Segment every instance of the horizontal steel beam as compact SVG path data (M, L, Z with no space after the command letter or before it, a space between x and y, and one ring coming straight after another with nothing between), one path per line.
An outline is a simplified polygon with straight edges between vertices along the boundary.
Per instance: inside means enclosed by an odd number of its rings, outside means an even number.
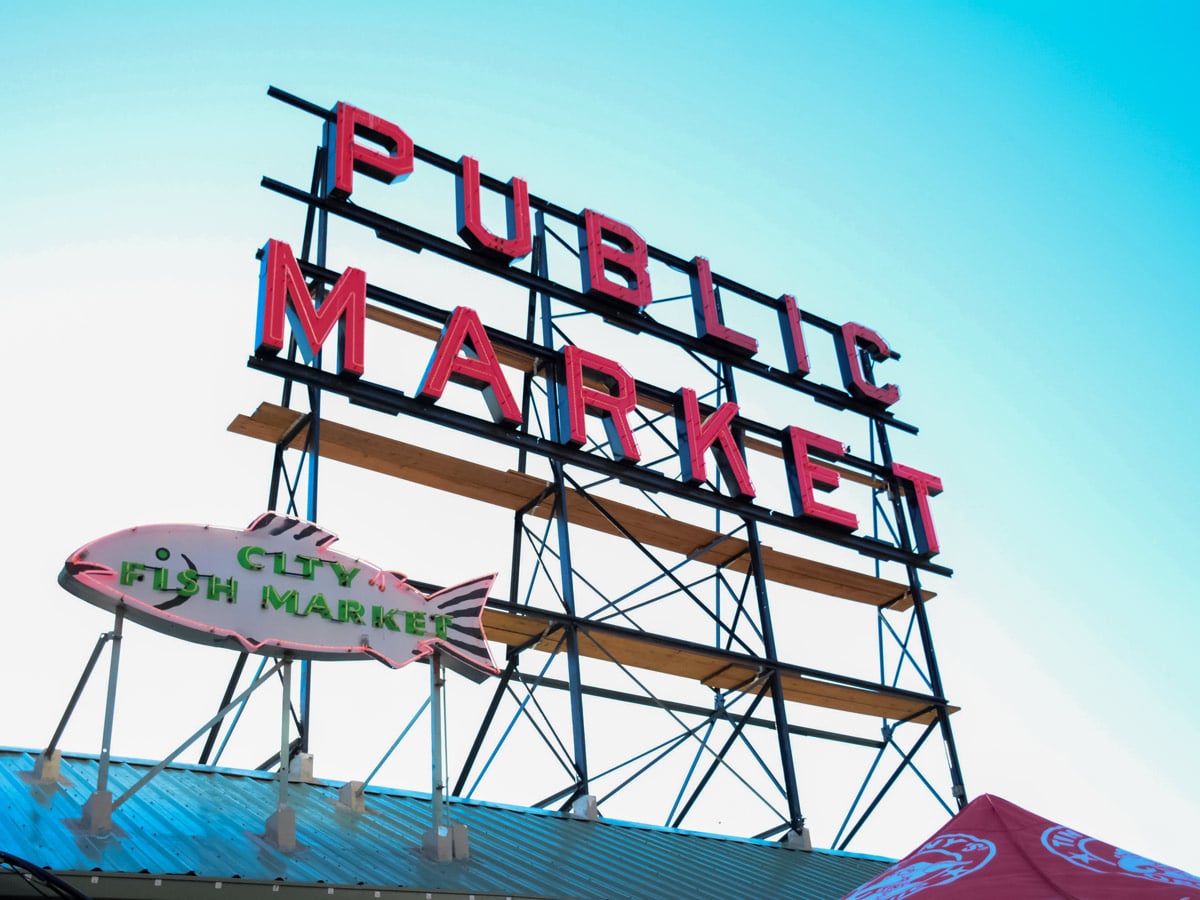
M848 410L914 434L919 431L916 426L898 419L886 409L855 397L839 389L819 383L734 352L696 336L656 321L645 309L628 313L609 300L597 298L516 267L502 265L457 243L344 200L322 196L268 177L262 177L262 186L279 194L369 228L381 239L417 251L428 250L448 259L490 274L529 290L550 296L583 310L601 316L627 330L648 334L674 345L727 364L766 380L811 396L822 404L841 410Z
M849 534L832 525L807 517L798 517L696 486L689 485L650 469L611 459L523 431L515 430L454 410L421 401L400 390L361 379L350 379L300 363L274 357L250 356L247 364L251 368L345 396L354 404L393 415L403 414L439 424L458 431L583 468L643 490L670 495L750 520L778 527L855 551L872 559L895 562L945 576L953 575L953 570L869 536Z
M714 709L599 687L585 685L580 689L585 695L643 706L662 709L677 713L710 717L714 715ZM786 729L790 734L816 738L878 749L886 746L883 741L789 724ZM549 678L539 678L518 672L512 676L527 684L561 690L570 689L567 682ZM746 724L775 730L777 724L771 719L751 717Z

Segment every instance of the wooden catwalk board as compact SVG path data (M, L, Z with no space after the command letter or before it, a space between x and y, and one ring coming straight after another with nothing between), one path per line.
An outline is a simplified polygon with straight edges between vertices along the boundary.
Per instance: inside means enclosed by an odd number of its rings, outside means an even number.
M653 635L609 626L599 627L577 622L579 653L584 656L694 680L714 688L752 692L759 689L768 674L751 659L701 645L678 642L664 643ZM883 718L928 723L936 714L930 699L882 687L872 689L814 678L783 665L782 686L785 699L804 704ZM484 626L488 639L511 646L553 652L562 650L566 623L543 611L513 612L488 608L484 614ZM948 712L956 712L958 707L948 707Z
M555 502L547 480L512 470L505 471L334 422L323 417L320 432L320 456L513 510L532 505L531 514L546 518L552 516ZM644 509L569 490L567 515L569 523L609 534L630 536L643 544L744 573L750 566L747 541ZM852 601L904 611L913 605L907 585L762 546L765 576L771 581ZM228 430L277 445L304 414L265 402L251 416L237 415ZM306 438L302 428L293 438L292 447L302 448ZM924 591L927 600L935 594Z

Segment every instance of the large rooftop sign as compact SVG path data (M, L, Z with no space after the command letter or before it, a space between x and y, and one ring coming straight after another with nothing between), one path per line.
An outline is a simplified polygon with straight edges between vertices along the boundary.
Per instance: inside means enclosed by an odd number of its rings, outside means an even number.
M679 827L702 803L716 830L730 806L725 789L752 800L747 821L769 807L769 822L746 824L747 833L807 842L792 743L802 736L885 752L894 740L840 731L844 713L906 726L905 769L934 730L940 730L950 770L950 796L961 806L966 798L927 621L920 571L944 574L934 522L942 480L912 459L895 460L890 437L918 429L897 417L899 356L875 327L816 315L796 302L805 284L759 290L726 276L703 253L676 255L650 243L632 218L600 203L569 209L538 196L522 177L488 177L476 157L445 157L414 142L403 123L343 102L325 108L273 88L270 95L321 120L323 132L305 187L265 177L262 185L306 209L304 237L289 243L280 233L263 235L253 368L283 378L283 400L234 419L229 429L275 445L271 505L286 477L291 504L304 492L314 504L317 464L326 458L419 486L399 502L433 507L454 497L439 517L462 524L476 554L510 561L507 601L492 598L484 614L490 639L507 644L506 664L453 788L468 795L484 776L585 816L654 780L682 785L656 818ZM818 668L844 642L817 630L858 619L824 616L818 606L831 596L878 610L879 674ZM540 722L520 700L512 724L525 717L560 766L530 767L524 750L500 760L511 729L499 719L515 685L570 695ZM595 776L589 768L585 709L615 701L630 725L599 750L629 758ZM877 770L885 792L896 779L873 766L850 805L865 807L858 824L844 823L847 843L879 803L863 795ZM713 756L707 774L681 759L670 751L695 739ZM345 423L325 398L339 395L366 412ZM678 743L647 747L657 729L679 726ZM829 729L808 724L817 710L832 712ZM803 725L789 723L787 704L803 704ZM394 530L409 534L413 519L397 517ZM622 780L605 795L592 785ZM778 757L753 740L777 742ZM851 451L865 430L868 450ZM394 426L372 412L400 416ZM519 668L538 658L538 674ZM513 513L511 529L496 516Z
M340 273L299 261L288 243L270 238L262 249L255 365L349 395L357 403L391 412L408 412L593 471L643 489L670 494L846 546L878 559L889 559L948 574L929 560L939 551L930 500L943 490L938 476L892 460L883 466L851 457L843 441L807 428L802 420L761 424L747 419L733 398L709 405L701 385L677 385L664 389L635 380L628 364L604 347L522 337L494 329L474 307L461 304L445 315L422 378L415 384L383 385L369 380L374 362L366 334L369 298L429 316L430 308L373 284L364 268L349 266ZM467 155L453 162L417 146L400 125L343 102L331 111L308 107L326 120L327 188L320 197L266 178L265 186L372 229L382 239L409 249L427 250L600 316L623 331L651 335L714 365L745 370L773 384L914 433L890 412L901 393L896 383L876 384L873 368L898 356L875 329L853 322L836 324L800 309L793 294L767 295L714 273L706 257L679 258L649 245L636 228L589 207L575 214L530 194L525 180L482 177L478 161ZM421 231L355 202L363 178L384 182L401 193L418 160L450 172L456 179L457 241ZM864 536L858 514L839 503L838 489L846 464L899 486L907 503L912 539L909 550ZM544 258L524 269L513 264L532 253L535 233L545 235L548 221L577 233L577 281L550 279ZM503 362L517 356L552 383L546 434L535 436ZM667 409L674 421L676 463L649 465L637 434L639 404ZM786 479L786 497L760 498L746 454L746 441L771 443ZM763 361L759 345L768 335L736 329L724 315L734 302L768 313L783 359ZM668 324L656 312L668 299L658 287L658 279L687 282L692 311L690 331ZM338 350L335 371L302 374L277 356L287 347L285 320L309 364L332 342ZM824 384L813 377L808 346L812 340L832 341L841 385ZM440 407L448 384L476 389L483 400L476 416ZM503 198L506 222L485 222L483 209L495 198ZM721 478L709 472L710 452Z
M875 329L802 310L793 293L762 292L718 273L705 256L667 253L611 210L563 208L532 193L523 178L489 178L471 155L449 159L417 145L400 124L342 102L329 110L272 88L270 94L324 123L308 188L264 177L263 186L305 207L304 237L292 244L273 234L263 243L252 367L283 379L281 405L265 403L228 427L274 445L268 507L306 516L264 514L244 530L182 525L137 526L92 542L71 555L59 579L64 588L116 614L114 630L101 636L83 678L108 640L113 644L100 777L83 815L88 831L104 832L117 808L146 778L114 800L105 785L123 618L175 636L241 650L218 714L174 754L209 731L200 762L207 763L222 719L276 673L283 677L279 755L279 803L266 834L280 849L297 847L293 813L287 805L287 762L309 752L312 660L374 658L392 666L430 657L434 827L427 847L439 859L460 858L465 845L441 826L441 793L471 797L483 778L508 799L594 818L600 810L680 827L708 815L704 830L734 830L810 848L792 743L810 739L877 753L834 841L844 850L902 772L924 759L948 762L950 796L961 808L966 798L926 614L920 570L944 574L933 518L942 483L935 474L895 461L889 436L917 428L895 417L897 353ZM317 514L318 466L326 458L418 486L398 499L372 493L381 538L403 538L416 577L431 577L462 555L508 562L508 599L488 598L496 575L442 590L336 551ZM442 660L500 676L451 786L443 768ZM877 617L878 674L830 655L829 625L858 625L865 607ZM620 728L600 728L602 771L588 768L588 716L619 703ZM246 651L279 658L236 698ZM402 417L370 431L326 415L339 395L366 413L340 407L374 429L386 413ZM292 658L302 659L298 736L290 742ZM56 779L56 734L37 764L40 782ZM852 454L848 430L866 425L869 450ZM827 597L853 602L846 617L823 615ZM362 813L362 785L349 784L342 802ZM488 640L507 645L504 670L497 673ZM918 752L936 729L946 752ZM891 776L879 764L891 748L902 757ZM533 692L566 692L566 703L542 703ZM534 757L524 740L535 736L546 754Z

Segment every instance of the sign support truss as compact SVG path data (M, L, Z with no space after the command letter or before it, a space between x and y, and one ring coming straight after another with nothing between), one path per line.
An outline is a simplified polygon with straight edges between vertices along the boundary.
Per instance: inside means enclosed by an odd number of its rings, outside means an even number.
M919 571L950 572L917 552L902 508L904 486L893 476L888 428L917 429L841 389L783 372L750 357L732 360L666 322L665 305L688 296L654 298L654 308L632 313L552 279L552 254L578 269L578 252L549 222L582 226L582 217L532 197L533 239L529 266L511 265L332 195L325 181L327 144L318 150L309 192L265 178L264 187L307 206L300 264L318 305L337 275L325 268L330 213L400 247L466 266L527 290L524 337L488 331L508 357L526 359L521 379L521 426L511 429L364 380L342 379L314 364L299 365L294 338L287 359L253 357L250 366L284 378L283 408L291 408L296 384L307 387L307 409L275 436L269 502L316 520L320 457L339 452L327 444L338 425L323 420L322 394L333 390L361 407L418 417L513 451L520 485L543 480L512 507L510 602L491 600L488 608L509 631L507 661L456 777L434 771L434 796L452 783L451 795L472 796L499 767L520 727L532 727L568 781L544 786L530 775L530 796L588 819L649 773L674 787L654 815L673 828L695 819L702 804L734 784L764 803L772 816L756 832L794 847L811 847L801 796L802 777L812 777L806 739L872 750L875 757L833 843L843 849L856 837L901 775L910 771L950 810L917 765L920 751L935 731L943 740L953 801L962 808L966 795L931 634ZM674 344L714 382L701 401L711 410L738 399L738 382L754 378L799 391L828 406L868 417L872 431L870 460L845 456L844 463L872 485L873 537L841 532L809 517L773 513L732 492L718 473L696 487L665 474L675 452L670 393L641 383L629 427L648 444L670 448L651 462L626 466L610 441L586 440L582 448L564 440L564 361L557 347L572 343L569 332L601 321ZM880 664L878 683L803 668L780 658L775 622L780 584L874 604ZM809 571L824 564L792 556L783 561L804 571L782 575L780 555L761 539L772 528L794 529L797 536L875 558L875 581L886 586L880 560L904 566L905 582L883 599L858 583L858 570L837 570L832 588ZM622 734L624 759L614 760L600 723L603 704L662 713L667 734ZM367 284L367 298L429 331L447 323L450 311ZM847 734L804 721L811 706L865 713L882 719L882 739ZM695 527L678 510L706 504L715 526L684 549L652 539L661 532L692 534ZM303 665L298 743L281 744L280 767L308 749L310 665ZM739 449L778 439L779 430L739 417L731 427ZM597 531L620 543L626 564L596 572L592 546ZM709 636L705 644L665 636L663 623L677 615ZM462 165L417 146L415 160L453 175ZM859 812L886 754L899 753L900 762ZM335 114L272 88L272 95L329 123ZM737 296L755 294L726 279L715 279L711 289L719 322L725 286ZM709 704L674 695L680 682L667 676L702 684ZM690 264L650 247L650 260L686 273ZM870 354L860 346L858 364L869 385L875 385ZM924 683L924 693L901 688L901 674L911 670ZM806 314L805 325L833 334L842 327ZM245 660L240 660L221 707L228 706ZM503 183L484 178L486 190L504 194ZM899 653L893 672L886 671L887 652ZM546 658L525 670L531 651ZM216 736L215 727L202 754L206 760ZM617 489L633 503L608 498Z
M105 711L96 787L83 806L81 825L89 833L103 835L112 831L112 814L116 810L210 730L218 727L231 712L245 704L249 697L281 669L285 670L283 702L286 709L289 702L288 660L279 660L267 673L260 672L249 686L235 698L227 698L215 715L114 799L110 786L111 750L120 667L120 652L123 639L124 607L119 605L115 610L113 630L100 635L51 739L36 761L32 776L38 784L52 784L60 779L61 754L57 746L105 646L111 643L109 675L107 681Z

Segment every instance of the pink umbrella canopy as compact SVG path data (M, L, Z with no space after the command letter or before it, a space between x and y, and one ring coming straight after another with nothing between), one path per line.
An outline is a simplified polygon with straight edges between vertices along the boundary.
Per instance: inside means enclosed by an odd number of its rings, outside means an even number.
M898 900L919 895L924 900L1057 900L1123 900L1134 897L1149 900L1200 900L1200 877L1131 853L1041 817L994 795L981 795L920 846L884 872L846 896L843 900Z

